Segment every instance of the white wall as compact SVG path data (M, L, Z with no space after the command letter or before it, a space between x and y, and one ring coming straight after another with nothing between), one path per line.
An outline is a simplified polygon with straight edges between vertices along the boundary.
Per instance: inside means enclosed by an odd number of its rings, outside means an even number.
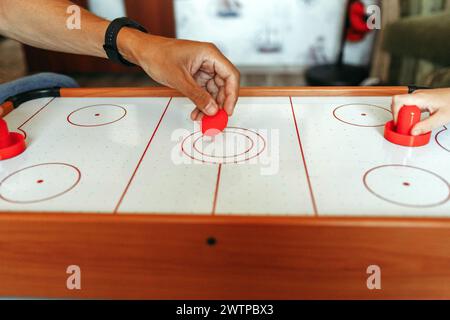
M232 2L236 1L241 4L238 17L220 17L218 13L226 0L175 0L175 9L178 37L212 42L216 43L235 64L242 66L301 66L334 61L339 50L346 0L228 0ZM280 52L264 53L259 50L270 39L272 44L280 44Z
M221 48L227 57L236 64L243 67L278 67L290 69L294 66L302 67L317 64L330 63L335 61L339 49L347 0L174 0L177 30L177 36L181 38L213 42ZM353 64L367 64L370 58L373 40L372 34L362 42L346 45L346 61ZM225 9L225 3L240 3L240 8L234 5L234 11L239 14L234 17L224 17L217 14ZM280 44L280 52L262 53L259 49L269 37L272 44ZM377 0L363 0L367 3L372 3Z
M88 0L88 5L90 10L97 15L107 19L112 20L118 17L126 16L126 12L125 5L123 0Z

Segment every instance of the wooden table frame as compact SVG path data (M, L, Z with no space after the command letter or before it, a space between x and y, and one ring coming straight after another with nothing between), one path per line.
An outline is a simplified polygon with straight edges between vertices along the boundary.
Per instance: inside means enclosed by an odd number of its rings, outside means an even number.
M406 298L422 299L450 298L450 219L437 218L343 218L307 217L255 217L171 215L125 215L0 212L0 296L99 298L201 299L355 299ZM412 90L406 87L353 87L303 88L243 88L240 96L388 96L407 93ZM60 97L173 97L181 94L166 88L102 88L98 89L60 89ZM81 290L66 289L67 269L71 264L81 267ZM381 268L381 290L368 290L367 285L367 268L374 264ZM14 106L12 102L6 102L2 107L9 112Z

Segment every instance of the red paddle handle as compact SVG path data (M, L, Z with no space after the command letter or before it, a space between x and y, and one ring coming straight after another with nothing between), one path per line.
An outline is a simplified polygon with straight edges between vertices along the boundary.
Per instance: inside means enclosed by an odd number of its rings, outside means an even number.
M397 124L396 129L397 133L405 135L411 135L411 131L416 124L421 121L421 110L416 106L403 106L400 110L398 116Z

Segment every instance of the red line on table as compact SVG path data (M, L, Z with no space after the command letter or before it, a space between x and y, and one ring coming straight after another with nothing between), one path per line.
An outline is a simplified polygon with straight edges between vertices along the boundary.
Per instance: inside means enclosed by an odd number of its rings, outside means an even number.
M217 201L218 197L218 193L220 184L220 180L221 174L222 164L219 164L218 169L216 184L215 189L214 197L213 202L212 215L215 215L216 211Z
M49 101L42 107L32 115L23 123L18 127L17 126L17 130L21 131L24 135L25 140L27 138L27 134L25 130L22 129L22 127L26 124L39 113L45 108L52 102L56 99L54 98L53 98Z
M134 179L139 168L156 134L165 115L172 100L172 98L170 98L160 118L154 131L153 132L151 137L135 169L120 198L113 212L115 214L118 212L119 208L122 203L125 196L128 191L131 184Z
M289 97L290 101L293 118L295 126L299 144L300 149L303 163L307 179L309 189L312 203L315 217L316 216L318 216L318 211L315 198L309 173L307 165L303 147L301 140L300 134L296 118L293 105L292 97Z

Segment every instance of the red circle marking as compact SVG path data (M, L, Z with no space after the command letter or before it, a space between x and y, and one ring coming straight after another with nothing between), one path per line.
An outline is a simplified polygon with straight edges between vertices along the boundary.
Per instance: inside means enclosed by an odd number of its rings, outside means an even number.
M218 156L206 154L198 149L197 146L198 141L202 139L205 136L201 136L196 139L193 144L193 149L203 156L205 156L213 158L222 159L231 158L235 158L243 155L248 153L254 146L255 144L253 140L249 136L239 132L232 132L234 133L245 137L249 142L250 140L251 145L248 149L243 152L240 153L235 155L225 156L220 157Z
M92 105L80 108L70 113L67 117L67 121L71 124L75 126L82 127L98 127L108 125L119 121L124 118L127 114L127 110L123 107L118 105L110 104L100 104L96 105ZM124 114L119 118L113 121L112 121L105 123L93 125L84 125L75 123L70 119L73 114L82 110L89 108L95 107L99 107L100 106L111 106L119 108L123 110ZM94 115L97 116L97 115L98 114Z
M383 107L375 105L369 104L345 104L347 105L342 105L338 107L333 110L333 116L339 121L346 124L358 127L381 127L385 125L385 123L383 123L379 125L362 125L353 123L340 119L336 114L336 112L340 109L345 107L358 105L374 107L385 111L389 113L390 114L392 114L391 111ZM360 115L362 115L366 116L368 114L364 114L364 113Z
M367 190L375 196L380 199L393 204L411 208L428 208L440 206L450 200L450 184L443 178L435 173L428 170L413 166L405 165L393 164L395 165L383 165L375 167L369 170L364 174L363 179L363 183ZM393 201L378 194L372 189L368 186L367 179L368 175L374 171L386 167L402 167L414 169L430 174L437 178L446 184L448 188L448 194L446 198L438 203L427 205L411 205L399 202Z
M450 130L445 126L444 125L444 129L443 129L436 134L435 139L436 143L444 150L448 152L450 152L450 149L448 149L442 145L439 141L439 136L445 132L445 131Z
M37 180L38 185L39 184L41 184L45 181L41 179L39 180Z
M229 127L223 131L226 133L227 129L242 130L249 132L250 132L256 135L262 140L264 144L262 149L256 154L251 157L244 159L239 161L235 160L234 163L239 163L248 161L257 157L263 153L266 148L266 142L264 138L258 133L247 129L236 127ZM181 146L181 151L187 156L193 160L211 164L217 164L221 162L208 161L203 160L205 159L198 159L196 158L185 150L185 145L187 141L193 137L198 134L202 134L200 130L189 135L182 141ZM231 162L223 162L225 163L220 163L223 164L228 164ZM253 148L254 146L254 141L251 139L253 143ZM220 157L216 159L225 159ZM247 153L251 151L251 149L247 152ZM198 150L193 149L196 151Z
M0 188L4 182L13 176L23 171L33 168L41 166L52 165L60 165L69 167L75 170L77 174L77 178L74 184L68 189L53 196L37 200L27 201L17 201L6 198L0 193L0 199L10 203L17 204L32 204L46 201L54 199L63 195L71 191L77 186L81 179L81 171L76 167L72 165L65 163L43 163L24 168L14 172L9 175L3 179L0 183ZM38 182L42 180L38 180Z

